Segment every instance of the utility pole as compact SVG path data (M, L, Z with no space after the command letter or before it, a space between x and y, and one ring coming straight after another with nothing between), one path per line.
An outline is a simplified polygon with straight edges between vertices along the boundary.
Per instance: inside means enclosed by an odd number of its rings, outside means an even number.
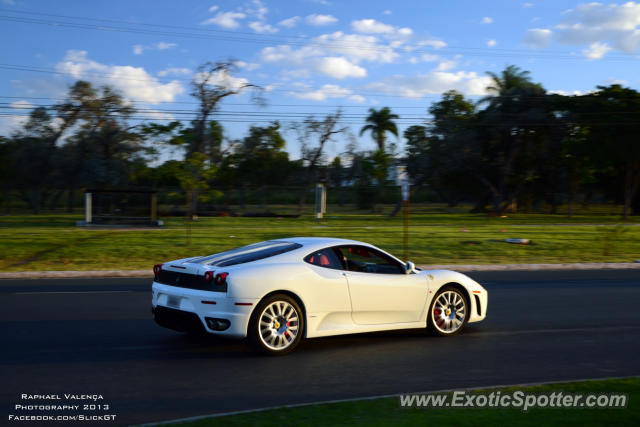
M326 190L325 186L321 183L316 183L315 204L315 216L317 223L323 218L323 214L326 213Z
M408 261L408 235L409 213L409 184L408 177L402 180L401 192L402 190L403 216L403 252L404 262Z

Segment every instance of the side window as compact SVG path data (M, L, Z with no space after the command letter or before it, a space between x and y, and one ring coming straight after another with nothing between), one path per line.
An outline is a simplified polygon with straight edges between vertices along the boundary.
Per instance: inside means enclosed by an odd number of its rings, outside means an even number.
M348 271L365 272L369 273L388 274L405 274L404 268L398 262L382 253L370 248L362 246L345 246L339 248L338 251L341 254Z
M332 248L326 248L312 253L303 259L309 263L318 266L334 269L343 269L342 264L336 254Z

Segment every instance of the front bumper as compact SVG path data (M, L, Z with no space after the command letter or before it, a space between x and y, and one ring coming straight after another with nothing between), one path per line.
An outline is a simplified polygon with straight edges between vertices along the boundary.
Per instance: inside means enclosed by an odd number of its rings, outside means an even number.
M154 282L152 286L152 307L157 323L170 329L185 331L196 330L200 329L212 334L237 338L246 338L250 316L258 300L228 298L226 293L215 292L171 286ZM209 326L220 325L221 321L229 321L229 327L223 330L214 330Z

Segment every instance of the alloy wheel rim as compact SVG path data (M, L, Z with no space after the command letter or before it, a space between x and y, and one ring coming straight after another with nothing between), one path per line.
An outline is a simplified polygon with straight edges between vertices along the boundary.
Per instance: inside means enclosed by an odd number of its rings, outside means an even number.
M287 348L295 341L299 333L300 322L298 313L293 305L285 301L275 301L265 307L259 318L259 335L263 344L270 349L279 351Z
M466 303L464 299L459 293L452 291L445 291L437 297L431 313L433 325L441 332L447 334L454 333L463 325L466 315Z

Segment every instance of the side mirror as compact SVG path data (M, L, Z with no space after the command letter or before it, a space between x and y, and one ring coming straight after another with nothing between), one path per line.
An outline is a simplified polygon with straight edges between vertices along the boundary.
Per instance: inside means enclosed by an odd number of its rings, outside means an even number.
M405 274L411 274L415 272L415 265L413 262L409 261L407 261L405 267Z

